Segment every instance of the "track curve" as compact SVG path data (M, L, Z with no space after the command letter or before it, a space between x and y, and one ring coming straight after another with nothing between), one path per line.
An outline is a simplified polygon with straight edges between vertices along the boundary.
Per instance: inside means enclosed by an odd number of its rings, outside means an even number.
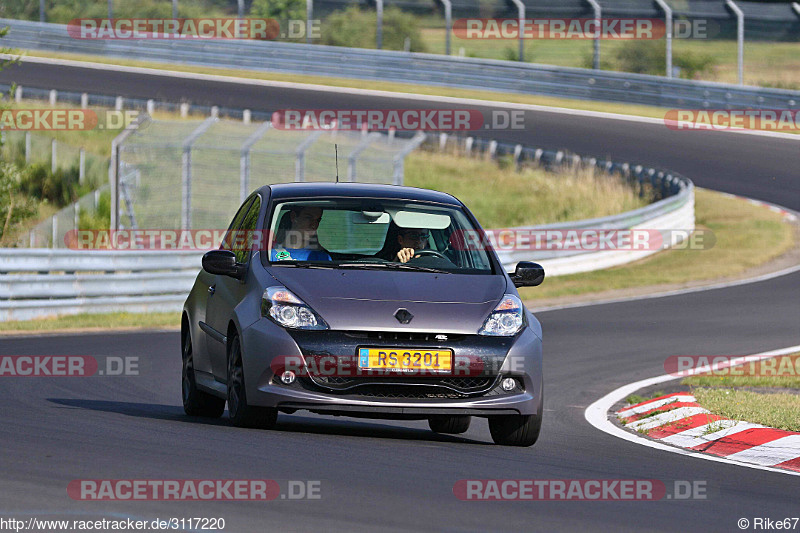
M101 515L115 513L149 518L175 516L225 516L228 531L343 529L355 531L596 530L732 531L739 517L784 518L796 510L797 478L663 453L616 439L591 427L582 416L587 404L625 383L663 373L663 359L673 354L745 354L797 344L800 337L800 272L757 283L676 296L537 313L545 332L545 417L541 440L531 449L493 447L485 422L477 421L463 437L436 436L421 422L357 421L304 414L282 415L276 431L245 430L184 418L180 405L180 362L178 333L136 333L0 338L1 355L59 354L140 356L141 377L76 379L2 378L0 419L3 514L42 511ZM675 132L659 125L527 111L525 131L495 132L494 138L669 167L691 178L700 186L748 196L800 209L800 142L759 136L702 132ZM116 94L261 109L293 108L398 108L420 106L413 101L239 85L61 67L41 67L25 64L0 73L0 81L65 90L93 90ZM322 481L322 500L257 503L209 502L76 502L68 499L65 488L71 480L84 478L193 479L261 478ZM451 492L457 479L622 479L703 480L708 485L708 500L641 502L461 502Z

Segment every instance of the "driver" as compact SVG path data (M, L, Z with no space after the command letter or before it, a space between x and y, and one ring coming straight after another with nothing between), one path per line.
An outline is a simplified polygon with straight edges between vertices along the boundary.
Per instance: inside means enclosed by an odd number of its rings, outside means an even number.
M331 261L330 255L318 245L317 230L322 218L323 208L314 206L306 206L304 207L291 207L288 213L290 224L281 237L280 243L271 251L270 260L275 261L289 260L300 261Z
M417 250L423 250L428 248L430 233L427 229L402 228L398 236L398 242L401 248L395 257L395 261L405 263L414 257Z

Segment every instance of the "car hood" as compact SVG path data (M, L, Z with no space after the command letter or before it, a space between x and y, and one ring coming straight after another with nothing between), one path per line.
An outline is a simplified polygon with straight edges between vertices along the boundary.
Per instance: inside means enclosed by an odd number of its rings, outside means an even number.
M475 275L363 270L323 270L287 267L272 267L269 273L313 308L335 330L398 331L475 334L505 293L507 280L501 275ZM408 324L402 324L394 315L399 308L405 309L414 316Z

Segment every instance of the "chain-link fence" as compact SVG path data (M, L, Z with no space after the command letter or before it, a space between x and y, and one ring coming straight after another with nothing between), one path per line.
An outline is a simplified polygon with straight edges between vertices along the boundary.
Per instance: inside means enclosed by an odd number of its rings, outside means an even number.
M205 120L172 121L143 119L139 126L117 145L112 171L112 228L224 229L243 200L252 190L266 184L309 181L335 181L337 174L337 150L339 181L402 184L404 156L422 142L424 135L401 139L391 134L328 130L282 130L272 127L271 123L248 123L211 117ZM114 167L118 173L118 180L114 176Z

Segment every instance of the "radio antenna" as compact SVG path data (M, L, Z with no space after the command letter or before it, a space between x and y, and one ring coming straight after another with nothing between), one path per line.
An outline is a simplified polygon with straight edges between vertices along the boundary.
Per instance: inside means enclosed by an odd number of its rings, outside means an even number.
M338 144L335 144L335 156L336 176L336 183L340 182L339 181L338 164Z

